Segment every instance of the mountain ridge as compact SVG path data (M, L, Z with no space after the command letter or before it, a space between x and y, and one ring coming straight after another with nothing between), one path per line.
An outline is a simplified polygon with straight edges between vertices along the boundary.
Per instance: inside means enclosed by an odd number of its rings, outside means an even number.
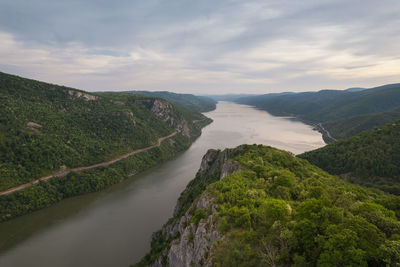
M379 126L389 121L400 119L400 92L400 84L391 84L362 90L323 90L316 92L307 92L288 94L269 94L251 97L246 97L235 100L237 103L250 105L260 109L265 110L273 115L282 116L293 116L309 124L314 125L321 123L326 130L336 139L345 138L376 126ZM369 122L362 125L353 125L354 117L364 116L363 121L369 116L376 116ZM324 140L329 143L333 141L324 134ZM341 131L338 129L341 125L343 128L347 127L347 131Z
M297 266L341 265L378 266L397 262L400 258L396 251L400 246L400 198L377 190L366 189L360 186L351 184L327 173L305 161L287 152L260 145L242 145L234 149L210 150L203 157L200 168L196 176L182 193L178 201L173 217L157 232L153 234L150 252L139 262L133 266Z
M180 94L167 91L124 91L120 93L127 93L138 94L155 97L164 99L174 104L182 106L194 110L198 112L208 112L214 110L216 107L216 101L208 97L204 96L199 96L191 94Z
M361 133L343 140L338 141L321 148L298 155L301 158L308 160L309 162L334 175L339 175L350 181L370 187L374 187L395 194L400 195L400 121L396 121Z
M28 79L0 72L0 190L3 191L13 187L31 182L55 173L71 169L76 171L70 172L64 177L56 177L46 181L40 181L36 184L12 194L0 196L0 220L6 220L52 204L66 197L100 190L125 178L168 159L190 146L193 140L199 136L203 127L213 121L196 111L172 104L162 99L132 94L117 94L113 93L97 94ZM161 138L174 132L178 133L161 145L109 165L89 170L78 169L79 167L100 164L135 150L151 147Z

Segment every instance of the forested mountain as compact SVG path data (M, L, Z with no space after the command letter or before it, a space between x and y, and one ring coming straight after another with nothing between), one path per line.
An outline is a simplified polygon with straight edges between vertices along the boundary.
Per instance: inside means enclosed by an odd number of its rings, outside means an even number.
M348 137L373 127L381 125L394 120L400 119L400 84L392 84L369 89L345 90L324 90L317 92L312 92L281 94L269 94L253 97L239 98L236 102L244 104L252 105L258 108L263 109L275 115L286 116L294 116L306 122L316 125L322 123L323 128L320 130L326 129L336 139Z
M207 112L216 109L216 101L208 97L202 96L197 96L190 94L181 94L164 91L150 92L152 91L127 91L123 93L129 93L145 95L164 99L174 104L178 105L200 112Z
M328 129L330 133L338 139L342 139L348 137L353 136L363 131L371 129L377 126L380 126L395 121L400 120L400 107L396 108L386 112L375 113L350 117L336 120L330 121L324 123L324 127Z
M319 167L332 174L341 175L354 182L377 188L400 195L400 121L392 122L384 126L375 128L344 140L338 141L319 149L299 155L299 157L306 159L311 163Z
M395 266L400 260L400 197L352 184L329 174L290 153L259 145L243 145L233 149L227 149L223 151L209 150L203 158L199 171L179 198L173 217L165 224L161 230L153 235L151 250L136 266Z
M110 160L129 152L156 144L159 138L177 132L178 134L151 151L138 154L106 167L79 173L71 173L65 178L55 178L9 195L0 196L0 219L6 219L47 205L67 196L98 190L125 177L168 158L188 147L193 139L200 135L202 127L212 121L198 112L171 104L167 101L150 97L130 94L94 94L70 88L27 79L0 72L0 191L58 172L81 166L88 166Z

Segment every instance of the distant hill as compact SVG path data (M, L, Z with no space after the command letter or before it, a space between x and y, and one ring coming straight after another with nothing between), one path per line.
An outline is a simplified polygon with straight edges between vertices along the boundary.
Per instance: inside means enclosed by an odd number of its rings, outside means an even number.
M342 139L348 137L353 136L363 131L371 129L375 127L399 120L400 120L400 107L398 107L389 111L356 116L335 120L329 121L324 123L324 127L328 129L330 133L338 139Z
M0 221L49 205L66 197L99 190L171 157L178 152L188 148L193 140L200 135L202 127L212 121L202 114L186 108L174 105L164 100L142 95L109 93L95 94L75 89L18 77L0 72L0 191L26 183L45 176L73 168L92 165L107 161L134 150L151 146L157 143L158 139L174 132L178 133L168 141L156 148L125 159L108 167L104 167L78 173L71 173L65 178L55 178L45 182L43 181L31 187L9 195L0 196Z
M367 89L365 88L354 87L354 88L345 89L347 90L345 91L353 92L357 92L362 91Z
M370 128L381 125L389 121L399 119L400 99L400 84L391 84L370 89L328 90L323 90L316 92L310 92L286 94L281 95L271 94L256 96L245 97L234 100L238 103L251 105L265 110L274 115L283 116L294 116L308 123L316 125L322 123L324 129L330 132L333 137L337 139L348 137ZM354 125L354 121L358 118L365 122ZM326 134L324 139L328 139ZM345 130L339 130L340 127Z
M138 94L155 97L164 99L174 104L179 105L198 112L207 112L216 109L216 101L208 97L202 96L198 96L190 94L181 94L164 91L159 91L155 92L149 91L125 91L122 93L129 93Z
M354 182L378 188L393 193L400 195L400 121L392 122L384 126L375 128L344 140L339 141L321 148L299 155L299 157L306 159L311 163L323 169L332 174L341 175L349 179Z

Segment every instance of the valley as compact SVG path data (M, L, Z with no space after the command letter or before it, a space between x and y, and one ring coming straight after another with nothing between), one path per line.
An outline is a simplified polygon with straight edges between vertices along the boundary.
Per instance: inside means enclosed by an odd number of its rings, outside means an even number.
M204 114L214 122L204 128L201 136L185 151L172 160L128 179L100 192L66 199L49 207L0 224L0 265L13 265L20 266L28 264L35 266L86 266L90 265L103 266L127 266L140 260L150 248L151 234L159 229L172 214L179 195L194 176L200 164L202 158L209 148L217 148L234 147L247 142L271 145L290 151L297 154L320 147L324 145L321 135L310 127L300 122L272 116L265 112L243 105L225 102L219 102L216 110ZM40 256L42 250L51 251L45 258ZM56 247L53 240L62 240Z
M347 0L265 1L256 0L238 1L176 1L53 1L45 0L27 1L1 0L0 8L0 267L312 267L400 267L400 1Z

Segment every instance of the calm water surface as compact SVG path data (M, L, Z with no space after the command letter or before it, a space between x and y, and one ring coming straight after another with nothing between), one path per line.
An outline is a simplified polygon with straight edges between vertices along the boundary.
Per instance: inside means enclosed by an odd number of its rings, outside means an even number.
M65 200L53 206L13 220L0 225L0 266L127 266L138 261L149 250L152 233L160 228L172 214L178 196L195 174L200 165L201 158L209 148L217 148L234 147L243 143L268 145L293 152L295 154L314 149L324 145L321 135L305 124L285 118L272 116L267 113L247 106L224 102L219 102L216 110L205 114L215 120L212 124L203 129L203 134L189 149L174 159L101 192L80 196Z

